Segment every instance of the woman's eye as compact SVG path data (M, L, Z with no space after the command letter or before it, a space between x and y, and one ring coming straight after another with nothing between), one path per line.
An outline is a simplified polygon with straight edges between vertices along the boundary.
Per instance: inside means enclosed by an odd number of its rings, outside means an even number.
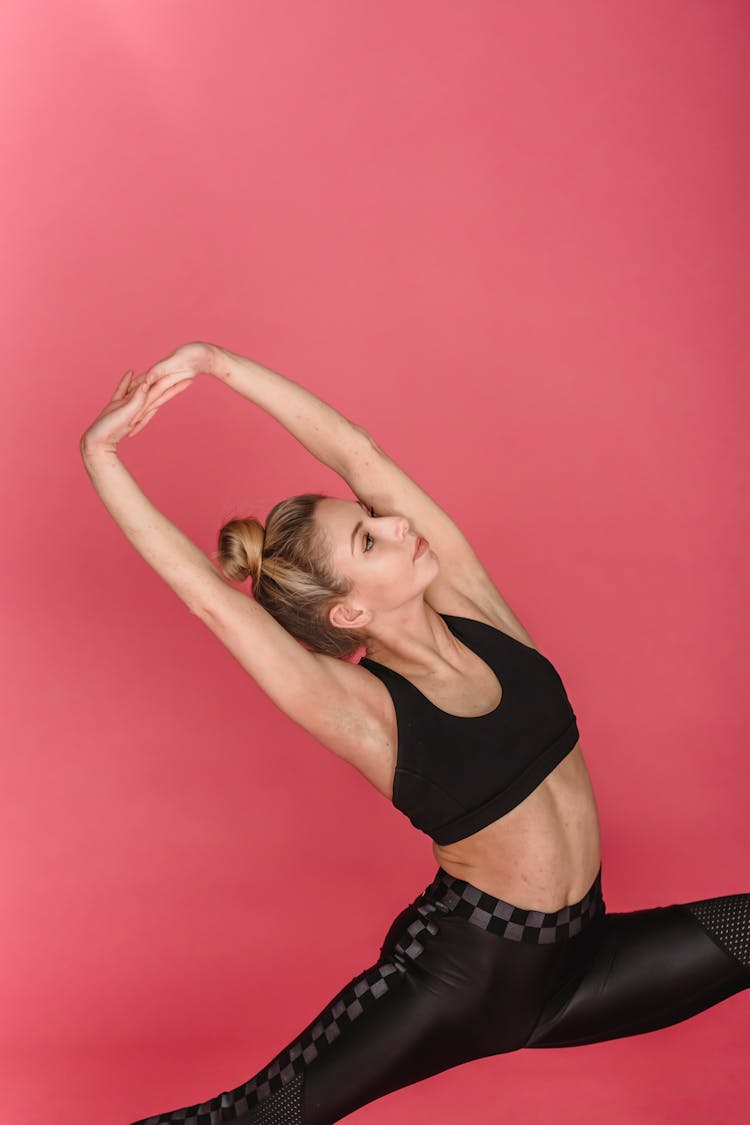
M368 553L367 541L370 540L374 545L374 541L370 535L366 532L364 539L364 553ZM374 506L369 506L369 513L371 517L375 519Z

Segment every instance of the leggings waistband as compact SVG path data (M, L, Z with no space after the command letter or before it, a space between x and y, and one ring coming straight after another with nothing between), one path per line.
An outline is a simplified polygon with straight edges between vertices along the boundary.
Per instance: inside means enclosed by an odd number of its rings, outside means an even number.
M581 900L553 912L523 909L484 891L470 883L451 874L439 866L432 882L417 900L420 909L430 913L435 910L442 914L460 917L475 925L511 940L543 944L553 943L573 937L606 911L601 886L601 864L593 883Z

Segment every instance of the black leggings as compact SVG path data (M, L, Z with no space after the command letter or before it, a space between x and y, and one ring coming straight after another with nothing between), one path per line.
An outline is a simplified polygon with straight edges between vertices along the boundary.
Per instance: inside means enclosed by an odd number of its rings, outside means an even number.
M678 1023L750 986L750 894L745 893L622 913L607 913L601 889L601 870L581 902L551 914L519 909L438 868L434 881L392 921L376 962L355 976L290 1043L248 1081L198 1104L156 1114L130 1125L224 1125L328 1125L388 1093L474 1059L527 1048L575 1046L642 1033Z

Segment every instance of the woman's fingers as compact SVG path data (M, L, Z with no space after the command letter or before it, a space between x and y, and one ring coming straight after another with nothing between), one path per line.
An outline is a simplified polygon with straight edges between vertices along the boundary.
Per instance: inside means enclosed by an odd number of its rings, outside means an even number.
M190 372L182 369L177 371L170 371L156 376L151 372L145 372L139 379L145 381L148 388L149 404L153 403L168 389L178 384L191 382L196 376Z
M145 426L156 411L156 407L152 410L147 412L136 422L131 424L127 436L132 437L137 433Z
M193 380L186 380L167 390L155 401L150 403L146 402L136 414L132 420L128 436L132 436L139 431L150 419L159 407L167 401L187 388Z
M168 401L177 394L189 387L193 380L192 378L183 380L171 387L167 387L159 393L153 387L149 392L149 397L148 406L159 406Z
M138 385L145 381L149 389L163 380L173 376L180 377L180 372L168 361L162 361L145 370L133 380L133 386Z
M159 390L158 386L150 388L146 395L146 397L140 411L135 415L135 420L138 420L139 416L147 410L162 405L177 394L186 389L191 384L192 379L188 380L184 380L174 386Z
M113 396L113 401L121 400L128 393L130 381L134 372L130 368L120 381Z

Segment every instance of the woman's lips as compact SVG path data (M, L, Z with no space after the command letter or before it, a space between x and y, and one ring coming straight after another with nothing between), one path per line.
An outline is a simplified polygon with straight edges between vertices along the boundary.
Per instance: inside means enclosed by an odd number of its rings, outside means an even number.
M428 545L427 541L420 536L418 536L414 555L414 559L421 556L424 552Z

